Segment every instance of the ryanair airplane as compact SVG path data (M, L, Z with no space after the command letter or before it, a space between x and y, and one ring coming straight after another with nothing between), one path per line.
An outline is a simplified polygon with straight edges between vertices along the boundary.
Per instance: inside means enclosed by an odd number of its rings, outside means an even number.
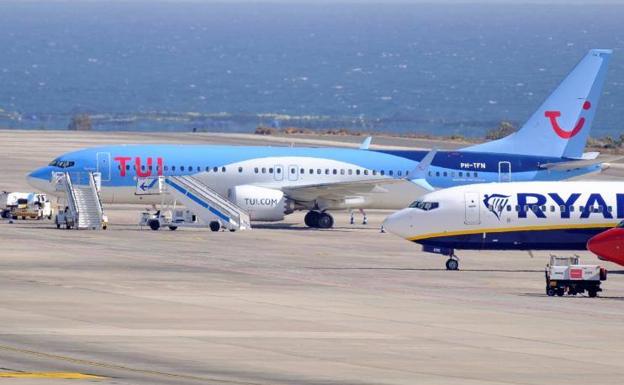
M567 182L531 182L479 184L455 187L426 194L406 208L388 217L383 224L387 230L406 239L423 245L423 250L449 256L445 267L450 270L456 270L459 266L454 250L586 250L588 239L614 226L624 218L624 182L571 181Z
M544 180L561 180L601 170L601 164L595 159L598 153L583 153L600 97L612 51L595 49L589 52L519 131L502 139L453 151L368 150L369 139L359 149L262 147L190 145L117 145L92 148L63 154L49 164L30 173L27 179L31 185L50 194L57 194L51 183L51 173L95 171L101 173L101 195L103 203L161 203L161 197L136 193L137 189L148 190L154 183L144 183L145 178L161 176L192 176L220 195L227 198L250 214L252 221L277 221L295 210L308 210L305 221L309 227L330 228L334 221L328 211L347 208L399 209L407 206L414 197L435 189L485 182Z

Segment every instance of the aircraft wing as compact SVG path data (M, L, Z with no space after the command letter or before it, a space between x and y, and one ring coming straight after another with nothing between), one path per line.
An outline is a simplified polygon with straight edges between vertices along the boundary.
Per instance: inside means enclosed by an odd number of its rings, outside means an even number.
M338 201L353 197L362 197L368 195L387 192L384 186L394 185L404 183L406 184L413 183L405 179L383 178L371 180L316 184L286 187L281 190L290 198L296 201L303 202L308 202L321 199Z

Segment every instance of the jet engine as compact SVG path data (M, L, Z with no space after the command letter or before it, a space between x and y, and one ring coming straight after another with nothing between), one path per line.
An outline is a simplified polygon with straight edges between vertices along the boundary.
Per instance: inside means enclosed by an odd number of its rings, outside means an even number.
M251 220L260 221L279 221L283 219L286 214L291 214L294 210L294 202L284 196L283 192L279 190L249 185L239 185L230 189L228 195L229 199L248 213Z

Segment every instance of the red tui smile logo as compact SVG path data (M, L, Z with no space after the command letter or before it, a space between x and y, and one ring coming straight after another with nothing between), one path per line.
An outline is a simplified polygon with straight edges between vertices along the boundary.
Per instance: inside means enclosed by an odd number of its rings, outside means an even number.
M581 117L577 122L573 129L569 131L562 129L557 122L557 118L561 116L561 111L546 111L545 116L550 119L550 122L553 129L558 136L564 139L568 139L573 137L579 133L582 129L585 122L585 118ZM585 110L589 110L591 108L591 104L589 101L585 101L582 108Z

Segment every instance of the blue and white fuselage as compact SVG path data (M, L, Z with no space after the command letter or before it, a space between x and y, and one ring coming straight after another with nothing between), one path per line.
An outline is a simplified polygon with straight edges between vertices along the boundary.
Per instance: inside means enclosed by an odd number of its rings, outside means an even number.
M159 202L161 198L148 195L136 195L137 181L142 177L192 175L223 196L227 196L231 188L242 185L251 185L285 192L288 198L307 209L368 208L395 209L406 207L415 197L426 192L419 184L409 182L410 175L427 152L423 151L375 150L364 150L333 148L309 148L185 145L121 145L91 148L65 154L29 175L30 184L54 194L49 183L52 172L96 171L102 174L102 198L105 203L126 203ZM426 174L426 180L432 187L437 188L484 182L543 180L560 180L601 170L598 164L560 171L546 168L542 165L568 161L564 159L535 156L483 153L462 151L437 152ZM374 181L380 188L375 192L374 186L365 184L358 188L358 182ZM338 193L333 190L332 185L352 190ZM384 186L383 180L394 181ZM395 182L404 179L404 184Z
M52 172L95 171L101 174L101 193L104 203L158 203L161 197L137 194L137 188L147 188L141 178L191 175L219 194L232 200L257 220L279 220L294 209L304 209L316 212L344 208L399 209L405 207L418 196L433 189L487 182L561 180L601 170L601 165L593 159L598 155L583 153L597 107L611 50L591 50L518 131L501 139L453 151L441 151L426 157L428 151L321 148L261 147L193 145L120 145L91 148L65 154L29 175L30 184L54 195L50 181Z

